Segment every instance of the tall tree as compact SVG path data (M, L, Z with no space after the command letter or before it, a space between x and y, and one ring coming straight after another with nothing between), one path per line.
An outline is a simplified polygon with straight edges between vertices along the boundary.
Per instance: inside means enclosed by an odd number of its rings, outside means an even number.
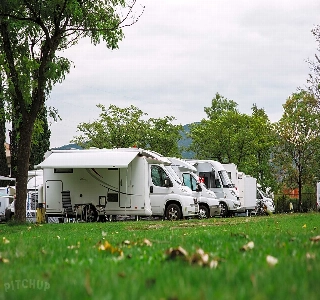
M184 128L180 125L174 125L172 122L176 119L171 116L167 116L163 118L152 118L148 120L149 126L147 142L147 147L165 156L172 157L181 157L181 149L179 149L178 142L181 137L181 132Z
M5 139L6 135L6 126L5 109L5 105L3 97L3 92L2 94L3 89L1 79L0 77L0 175L4 176L8 176L9 174L9 170L7 162L6 154L6 150L4 146L4 145L6 141ZM6 186L8 182L2 181L0 181L0 186Z
M270 160L270 155L274 141L271 124L263 109L258 109L255 104L252 108L252 116L240 113L237 109L237 102L227 99L216 93L216 97L212 101L212 106L204 108L208 118L200 121L202 122L192 124L189 135L192 140L190 150L196 153L197 158L202 159L211 159L219 161L223 163L235 163L240 171L244 172L249 175L256 177L259 182L264 186L275 188L275 181L272 176Z
M82 37L89 37L94 46L103 40L108 48L113 49L118 48L118 42L124 37L122 27L129 26L136 22L139 17L134 17L132 13L137 0L127 1L123 0L105 1L101 0L91 1L67 0L9 0L0 2L0 32L1 70L6 75L3 79L5 82L7 98L11 101L13 134L15 142L14 149L17 167L16 174L16 185L17 189L15 218L22 222L26 220L25 212L27 177L33 129L37 117L45 105L45 101L51 91L54 84L62 81L69 71L70 63L67 59L58 56L58 52L76 44Z
M120 108L115 105L110 105L108 109L103 105L100 104L96 106L102 110L97 120L92 122L86 122L80 123L77 127L77 131L82 133L80 135L75 137L71 142L77 143L80 147L87 148L93 147L102 148L123 148L136 146L145 147L147 138L146 133L148 126L146 122L142 118L147 115L136 107L132 105L125 108Z
M307 81L309 85L308 88L310 93L314 95L314 97L318 100L318 104L320 108L320 58L318 53L316 53L315 56L315 60L308 60L308 61L310 68L310 72L309 77ZM316 41L318 44L318 52L320 49L320 25L316 25L311 31L314 36Z
M120 108L115 105L110 105L107 110L104 106L100 104L96 106L102 110L97 121L85 123L81 123L77 126L78 131L82 133L71 141L85 148L95 147L100 148L117 148L138 147L155 151L160 153L165 156L179 156L178 140L180 139L180 135L181 125L173 125L174 117L156 118L147 119L147 114L142 111L138 108L132 105L125 108Z
M280 171L282 181L287 187L299 189L299 210L301 207L301 194L304 184L308 183L313 181L313 175L315 171L319 166L317 159L319 157L320 141L320 111L318 106L318 102L312 94L303 90L297 93L293 93L287 100L283 106L284 110L283 116L276 124L275 128L279 139L274 156L273 163L277 165Z

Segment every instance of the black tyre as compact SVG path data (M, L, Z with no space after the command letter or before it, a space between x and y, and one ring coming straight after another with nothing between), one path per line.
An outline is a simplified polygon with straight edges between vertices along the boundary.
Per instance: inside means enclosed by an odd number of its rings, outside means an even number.
M199 207L199 218L202 219L210 218L210 213L208 207L202 204L200 204Z
M226 203L222 202L220 204L221 210L221 214L220 212L221 217L227 217L229 214L228 207Z
M180 220L182 217L182 213L180 207L176 204L172 203L174 204L169 204L167 208L165 213L166 219L171 221Z

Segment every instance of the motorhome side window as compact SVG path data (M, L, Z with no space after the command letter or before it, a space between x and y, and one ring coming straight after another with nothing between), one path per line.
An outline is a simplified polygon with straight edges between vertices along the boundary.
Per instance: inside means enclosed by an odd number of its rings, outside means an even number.
M152 165L151 168L151 175L152 181L155 186L165 186L165 179L168 177L165 171L161 167L156 165Z
M223 187L229 188L227 187L232 187L232 183L228 175L226 170L222 170L224 171L218 171L220 177L222 182Z
M207 188L220 188L221 186L219 178L215 178L215 176L214 171L210 172L199 172L199 177L203 178L205 184Z
M197 183L195 178L189 174L185 173L183 175L183 181L185 185L189 187L192 191L195 191L197 187L196 183Z

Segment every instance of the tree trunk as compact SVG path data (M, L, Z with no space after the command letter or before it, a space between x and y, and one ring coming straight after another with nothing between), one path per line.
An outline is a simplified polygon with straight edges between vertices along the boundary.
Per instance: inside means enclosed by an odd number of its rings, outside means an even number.
M5 176L9 176L9 170L7 162L6 154L6 150L4 146L6 134L5 135L6 129L5 125L4 106L4 102L2 98L0 98L0 175ZM0 186L5 186L9 183L5 181L0 182Z
M299 193L298 199L299 197L298 211L301 212L302 210L302 180L301 171L299 171L298 186L298 195Z
M16 186L16 191L15 214L15 220L18 222L26 222L26 207L27 187L27 183L29 166L29 162L31 143L32 133L33 127L33 123L29 121L24 121L20 127L20 132L21 138L18 139L17 156L17 163Z

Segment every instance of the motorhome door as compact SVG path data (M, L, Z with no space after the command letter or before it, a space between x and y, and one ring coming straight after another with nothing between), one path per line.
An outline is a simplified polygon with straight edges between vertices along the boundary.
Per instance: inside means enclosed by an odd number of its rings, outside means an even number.
M46 182L45 189L45 193L46 211L49 212L62 212L62 197L63 185L62 181L58 180L49 180L47 181Z
M150 168L151 168L150 173L151 173L150 184L150 200L151 204L152 212L155 215L159 215L163 214L164 204L166 196L170 193L171 188L167 187L165 187L165 179L169 177L168 176L164 169L161 166L157 165L151 165Z

